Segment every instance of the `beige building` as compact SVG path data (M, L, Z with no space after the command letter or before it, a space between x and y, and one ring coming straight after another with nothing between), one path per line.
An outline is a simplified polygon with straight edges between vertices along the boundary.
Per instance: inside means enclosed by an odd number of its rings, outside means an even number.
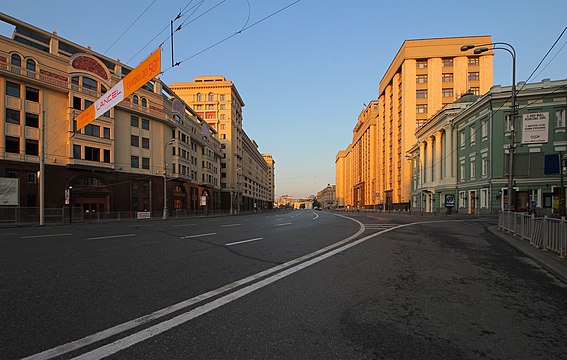
M233 82L221 76L199 76L192 82L180 82L171 84L171 89L188 104L218 132L223 152L226 156L221 161L221 184L223 200L223 205L232 212L240 210L252 210L256 208L271 208L274 200L269 198L269 167L258 150L257 144L249 139L242 127L242 109L245 105Z
M261 154L268 165L268 198L273 202L275 202L275 160L274 160L272 155L270 154Z
M336 159L337 183L337 197L344 196L344 206L361 206L378 205L386 209L408 209L410 201L410 163L405 160L406 151L410 149L415 142L415 130L443 107L469 91L475 94L485 94L493 84L493 53L489 51L479 55L466 55L459 50L461 46L467 44L485 44L493 42L491 36L474 36L470 37L442 38L405 41L380 82L378 97L378 106L376 124L376 141L370 144L369 151L376 155L376 178L360 184L364 172L372 173L371 169L358 169L358 167L372 167L369 154L368 160L360 161L360 155L352 154L357 137L353 137L353 142L347 150L339 152ZM365 187L373 187L372 191L367 191ZM346 187L339 190L339 184Z
M317 197L317 201L322 205L320 206L324 209L332 209L336 208L337 204L336 203L336 185L332 185L328 184L324 189L318 192Z
M0 107L3 115L0 119L0 177L19 178L19 206L35 207L39 205L39 194L36 174L39 168L39 159L43 152L45 160L45 207L62 208L66 200L65 194L68 190L75 215L87 218L106 216L128 216L141 211L155 212L158 217L164 209L164 178L166 180L167 211L172 212L187 212L206 208L210 210L220 209L221 147L216 131L202 126L207 123L201 118L166 86L157 79L151 81L99 118L79 131L75 131L75 117L124 77L132 68L84 47L1 13L0 20L15 27L12 38L0 37ZM201 202L203 195L207 200L204 206Z

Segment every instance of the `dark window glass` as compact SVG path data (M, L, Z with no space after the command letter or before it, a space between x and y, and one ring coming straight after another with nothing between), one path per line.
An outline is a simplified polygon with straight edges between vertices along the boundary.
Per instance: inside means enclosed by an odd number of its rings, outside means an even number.
M149 149L150 147L150 142L149 138L142 138L142 147L146 149Z
M11 58L11 64L14 66L20 67L21 65L21 57L19 55L15 54L13 54Z
M84 134L87 135L96 137L100 137L100 126L96 125L89 124L84 127Z
M26 86L26 100L35 102L39 102L39 90L35 88L29 87Z
M85 155L84 159L86 160L93 161L100 161L100 149L91 147L85 146Z
M39 116L35 114L27 113L26 114L26 121L25 125L29 127L39 128Z
M71 79L71 83L74 85L79 85L79 76L73 76Z
M39 141L35 140L26 139L26 147L25 151L27 155L38 155L38 142Z
M76 159L81 159L81 146L79 145L73 145L73 158Z
M18 110L10 109L7 108L6 111L6 122L9 123L16 124L20 124L20 113Z
M134 95L133 98L133 104L138 105L139 101L139 97L136 95Z
M16 83L8 82L6 82L6 93L7 95L19 98L20 96L20 85Z
M94 102L85 99L84 102L84 109L86 109L92 105L93 103Z
M150 159L145 157L143 157L142 160L142 168L145 169L149 169L150 167Z
M36 71L36 62L32 59L28 59L26 62L26 69L30 71Z
M6 152L14 153L18 153L20 152L19 145L19 138L12 137L6 136L5 140L6 142Z
M106 139L110 139L110 128L104 127L103 130L103 137Z
M107 88L105 86L101 85L101 93L104 94L107 92Z
M149 130L149 120L145 119L142 119L142 128L148 130Z
M73 109L80 110L82 110L82 99L78 97L73 97Z
M137 156L131 156L131 167L134 168L139 168L139 157Z
M145 98L141 98L141 103L142 107L147 107L147 99Z
M139 145L139 137L134 135L131 135L131 146L138 147Z
M106 149L104 151L104 162L106 163L110 163L110 150Z
M134 127L139 127L139 118L135 116L131 116L131 126Z
M97 91L97 87L98 85L96 81L92 79L87 77L83 77L83 88L89 89L90 90Z

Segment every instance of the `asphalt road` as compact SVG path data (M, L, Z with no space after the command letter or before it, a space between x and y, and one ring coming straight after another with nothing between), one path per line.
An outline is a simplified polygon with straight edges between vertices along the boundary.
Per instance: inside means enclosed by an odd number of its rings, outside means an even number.
M496 220L472 218L345 214L348 218L331 213L307 210L228 217L26 228L5 228L0 233L0 359L18 358L149 359L563 359L567 353L567 287L485 229Z

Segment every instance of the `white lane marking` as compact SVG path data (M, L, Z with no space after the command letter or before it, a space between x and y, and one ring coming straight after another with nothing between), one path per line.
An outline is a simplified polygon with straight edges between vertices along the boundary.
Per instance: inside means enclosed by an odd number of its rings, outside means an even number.
M177 225L173 225L174 227L178 227L193 226L197 224L178 224Z
M277 224L273 226L281 226L290 225L293 223L283 223L281 224Z
M216 233L204 233L206 234L202 234L186 236L182 237L182 239L194 238L199 237L209 236L216 235Z
M124 234L122 235L114 235L108 236L96 237L92 237L86 239L88 240L92 240L105 239L116 238L127 237L136 236L136 234Z
M24 236L20 237L23 239L34 238L48 237L63 236L69 236L73 234L71 233L61 233L59 234L50 234L38 235L28 236Z
M135 227L151 227L155 225L156 224L147 224L143 225L131 225L127 226L130 228Z
M242 224L224 224L226 225L221 225L221 227L230 227L239 226Z
M318 218L319 216L317 213L313 212L315 216L313 219L314 220Z
M247 240L239 241L231 243L225 244L225 246L230 246L245 243L261 240L264 238L259 237L261 238L256 238Z
M115 326L88 336L27 357L21 360L44 360L53 358L79 349L105 339L130 330L142 325L173 313L226 292L294 265L349 242L356 238L364 232L365 228L360 221L340 215L335 215L346 218L359 224L359 230L354 234L347 238L336 243L285 263L263 271L232 283L208 292L156 311L150 314L142 316L130 321Z

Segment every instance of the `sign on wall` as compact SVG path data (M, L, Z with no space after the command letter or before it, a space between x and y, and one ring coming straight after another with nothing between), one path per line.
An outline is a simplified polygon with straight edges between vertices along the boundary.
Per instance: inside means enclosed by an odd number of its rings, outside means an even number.
M524 114L522 117L522 144L545 143L549 142L548 141L549 112L543 112L541 113L534 113Z
M15 206L19 205L19 179L15 178L0 178L0 205L15 205Z

